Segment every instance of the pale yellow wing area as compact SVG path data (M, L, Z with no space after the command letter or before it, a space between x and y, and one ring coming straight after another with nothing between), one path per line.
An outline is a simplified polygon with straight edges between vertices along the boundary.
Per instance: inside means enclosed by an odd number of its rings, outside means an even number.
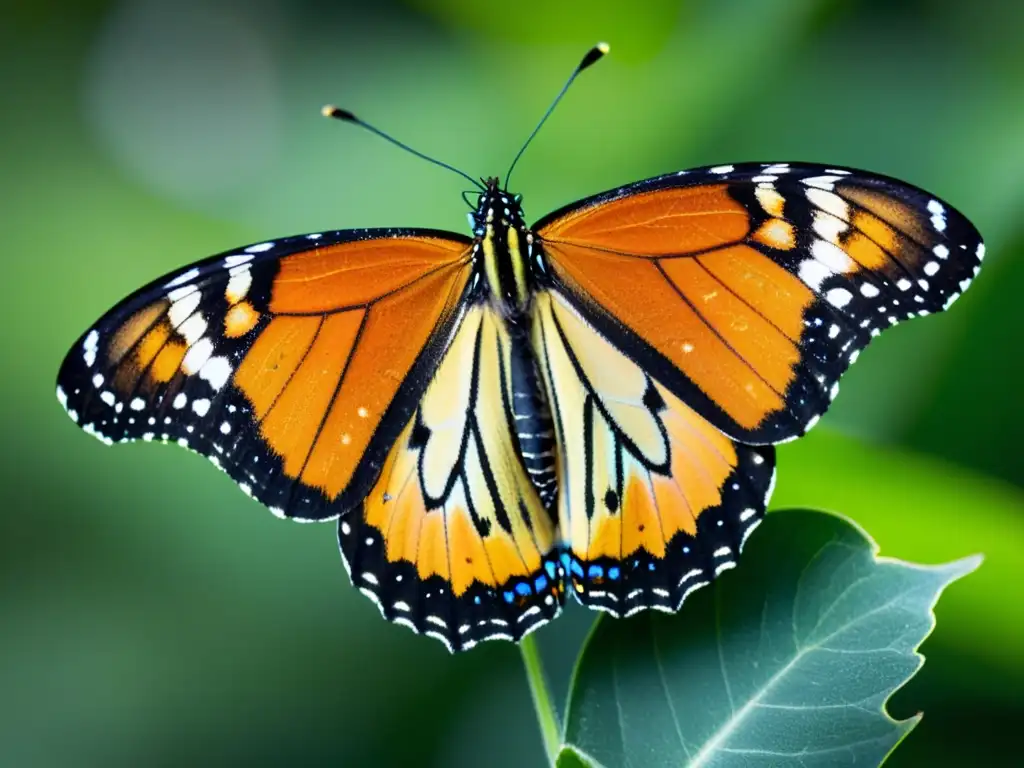
M542 504L519 455L512 414L510 370L514 344L504 320L487 304L468 307L420 404L386 458L378 480L361 507L339 520L339 541L352 581L375 601L386 618L442 640L452 650L463 650L487 638L517 639L557 615L564 598L563 580L558 573L557 533L554 520Z
M554 417L559 455L559 523L568 552L565 562L577 597L582 603L623 616L647 608L675 611L688 593L734 564L745 539L762 518L774 475L774 452L771 446L750 447L733 441L662 386L584 320L562 295L550 290L535 297L533 340Z

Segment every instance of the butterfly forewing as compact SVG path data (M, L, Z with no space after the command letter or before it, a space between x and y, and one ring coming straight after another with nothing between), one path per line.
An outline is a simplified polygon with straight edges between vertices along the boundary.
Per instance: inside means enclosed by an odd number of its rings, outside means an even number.
M584 200L543 219L536 228L555 278L580 312L626 354L681 399L733 438L754 443L773 443L799 436L817 421L837 392L839 377L874 335L902 320L943 310L967 287L978 270L985 249L975 228L951 206L916 188L881 176L844 169L781 163L706 168L657 178Z
M155 281L111 310L76 343L62 365L57 382L58 398L79 426L109 443L139 439L172 441L203 454L278 515L306 519L328 519L359 503L429 380L465 296L471 268L469 240L433 231L361 230L301 236L225 253Z

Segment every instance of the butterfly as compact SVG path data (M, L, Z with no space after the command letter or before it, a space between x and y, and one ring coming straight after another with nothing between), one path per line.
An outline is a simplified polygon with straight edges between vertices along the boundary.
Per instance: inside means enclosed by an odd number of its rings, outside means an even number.
M351 580L392 621L438 639L454 652L496 637L515 641L558 615L570 592L581 604L624 617L648 608L676 612L688 595L735 565L746 540L763 517L775 481L775 444L797 438L813 427L837 394L839 378L874 336L901 321L944 310L966 289L980 268L985 246L971 222L939 198L903 182L864 171L799 163L746 163L670 173L579 200L527 226L521 202L496 178L482 180L470 213L471 236L429 229L360 229L306 234L238 248L163 276L118 303L79 338L60 367L56 395L75 423L107 444L137 440L173 442L203 455L278 517L307 521L336 520L341 554ZM578 66L569 82L608 49L598 45ZM327 112L395 140L340 109Z

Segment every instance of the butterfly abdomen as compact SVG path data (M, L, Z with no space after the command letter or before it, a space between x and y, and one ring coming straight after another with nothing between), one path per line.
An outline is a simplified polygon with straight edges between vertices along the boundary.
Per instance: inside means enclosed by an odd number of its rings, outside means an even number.
M519 453L524 466L546 509L553 510L557 499L557 485L555 455L555 439L550 411L541 389L535 359L530 348L528 335L512 332L510 387L512 400L511 409L514 421L513 430L519 445Z

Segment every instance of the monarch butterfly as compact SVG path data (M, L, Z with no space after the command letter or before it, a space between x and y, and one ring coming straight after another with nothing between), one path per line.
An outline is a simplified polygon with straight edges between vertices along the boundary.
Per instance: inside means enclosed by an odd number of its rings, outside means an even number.
M733 566L747 538L763 517L775 478L774 444L796 438L812 427L836 396L839 378L873 336L902 320L946 309L978 274L985 247L972 223L944 202L903 182L857 170L795 163L747 163L676 172L582 199L526 226L521 200L496 178L471 180L480 190L470 215L473 237L427 229L340 230L285 238L228 251L160 278L118 303L74 344L58 373L57 396L73 421L106 443L169 440L204 455L279 517L311 521L336 520L340 550L352 583L373 600L386 618L436 638L454 652L495 637L515 641L559 614L570 590L582 604L623 617L647 608L675 612L690 593ZM531 140L577 75L608 51L602 43L587 53L530 136ZM326 113L398 142L343 110L325 107Z

